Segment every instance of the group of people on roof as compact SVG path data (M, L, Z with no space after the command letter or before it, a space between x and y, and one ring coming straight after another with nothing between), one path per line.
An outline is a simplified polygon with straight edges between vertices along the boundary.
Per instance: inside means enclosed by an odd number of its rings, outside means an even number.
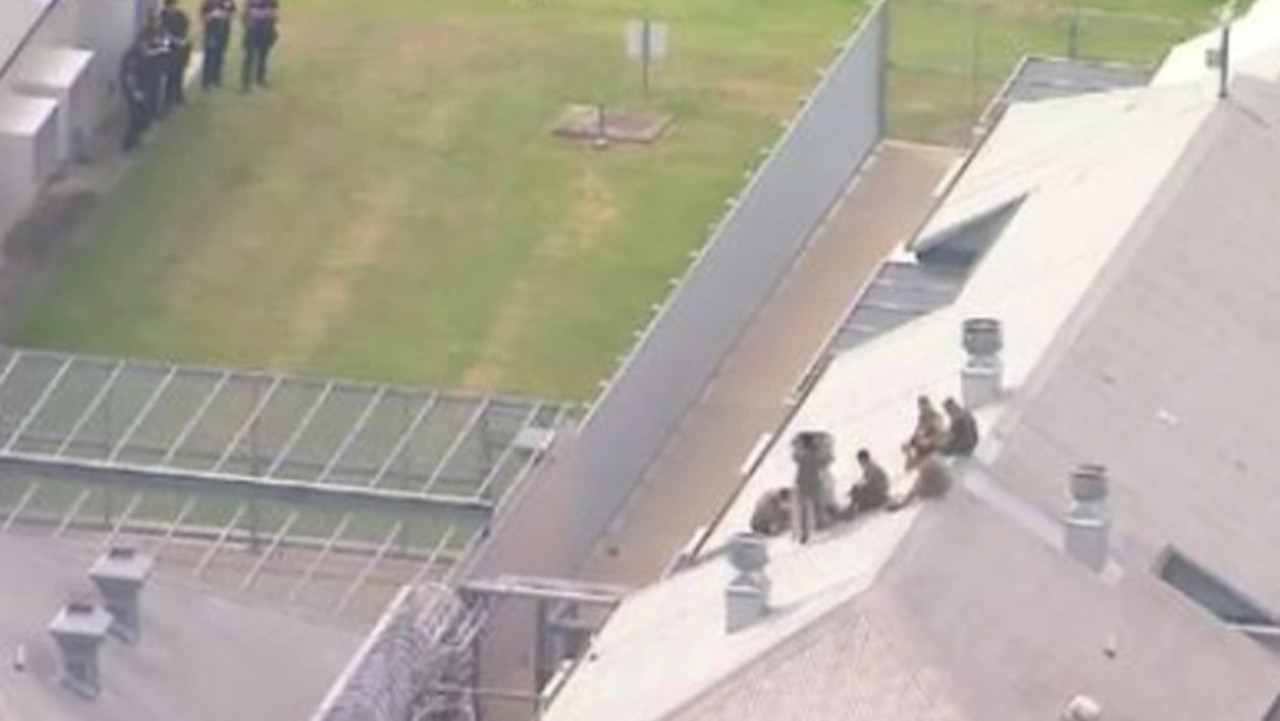
M841 522L850 522L860 515L880 509L897 510L917 499L938 498L946 494L952 482L948 459L970 456L978 444L979 432L973 413L952 398L945 399L940 413L926 395L917 398L917 421L914 431L901 447L905 472L914 475L907 491L896 499L891 496L889 475L866 448L858 449L856 456L860 475L848 489L845 503L837 500L829 468L834 458L834 444L829 434L809 431L798 433L793 440L793 456L798 466L794 485L767 491L758 501L750 523L752 532L768 536L778 536L794 529L800 542L806 542L812 533Z

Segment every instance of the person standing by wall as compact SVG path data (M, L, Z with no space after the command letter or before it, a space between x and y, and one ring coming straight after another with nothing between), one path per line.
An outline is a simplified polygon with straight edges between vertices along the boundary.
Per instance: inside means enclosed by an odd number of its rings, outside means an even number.
M142 32L141 41L141 52L143 63L143 89L149 124L162 117L164 105L163 97L166 80L168 60L168 51L164 36L154 16L148 20Z
M143 44L143 40L140 36L130 46L122 58L120 73L120 86L127 105L127 122L121 150L128 153L137 149L150 123L150 118L146 92L146 71Z
M278 37L278 2L274 0L248 0L243 16L244 28L244 56L241 75L241 91L247 93L254 84L265 87L267 83L267 66L270 53Z
M227 48L230 44L231 26L236 10L236 3L232 0L204 0L200 12L202 25L203 55L201 78L202 89L207 90L222 86L223 70Z
M162 113L170 106L185 103L184 86L185 73L191 56L190 21L185 11L179 7L176 0L164 0L162 9L159 14L159 22L161 31L164 35L168 50Z

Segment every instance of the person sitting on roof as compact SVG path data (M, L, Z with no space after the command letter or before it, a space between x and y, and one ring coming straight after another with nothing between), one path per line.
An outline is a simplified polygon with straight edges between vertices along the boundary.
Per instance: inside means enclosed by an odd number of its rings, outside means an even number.
M757 504L750 523L751 532L771 537L783 534L790 530L792 520L794 499L792 489L787 487L766 491Z
M927 396L920 396L917 401L918 411L917 425L911 437L903 446L903 451L906 458L906 470L913 470L923 458L938 450L946 439L946 430L942 416L934 407Z
M952 398L947 398L944 402L943 407L949 419L949 425L945 440L939 451L943 456L952 457L966 457L971 456L978 443L979 435L976 420L971 412L962 406Z
M841 520L849 521L854 519L858 514L880 508L886 505L889 499L889 479L887 473L872 457L868 450L864 448L858 451L856 457L862 474L860 479L849 489L849 505L840 512L839 516Z
M895 511L906 506L916 499L938 499L944 497L951 487L953 480L950 470L945 462L936 454L930 453L920 459L917 465L916 473L911 486L905 495L887 504L887 510Z

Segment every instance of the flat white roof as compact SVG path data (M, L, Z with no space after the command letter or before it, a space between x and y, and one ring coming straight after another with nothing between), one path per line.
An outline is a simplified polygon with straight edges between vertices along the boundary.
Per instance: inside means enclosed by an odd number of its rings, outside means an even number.
M1280 79L1280 58L1275 54L1280 45L1280 0L1255 0L1247 13L1232 23L1230 51L1233 66L1247 69L1261 78ZM1219 70L1207 66L1206 53L1221 46L1221 29L1214 29L1172 48L1152 80L1152 85L1164 85L1198 80L1216 82Z
M15 70L17 74L16 80L21 85L32 85L46 88L63 89L72 87L88 70L95 54L87 50L72 48L38 48L25 53L19 68Z
M33 136L54 117L58 106L57 101L47 98L32 97L10 93L0 93L0 135L27 137Z

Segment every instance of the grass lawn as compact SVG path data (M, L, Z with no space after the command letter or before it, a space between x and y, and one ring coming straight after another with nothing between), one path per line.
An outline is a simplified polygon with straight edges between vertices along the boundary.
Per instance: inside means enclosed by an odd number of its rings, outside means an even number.
M640 10L635 0L309 0L287 5L271 90L244 98L230 88L195 100L170 120L94 221L95 226L24 309L14 342L60 349L290 369L302 372L590 398L681 268L752 166L861 11L861 0L650 0L647 12L671 24L671 56L656 72L654 101L676 114L677 128L658 148L595 151L550 138L547 128L567 102L639 103L639 70L623 58L623 24Z
M47 284L29 299L12 342L58 349L278 368L315 373L589 399L675 276L759 156L862 9L859 0L308 0L288 5L271 90L244 98L229 89L194 102L169 121ZM921 139L951 139L1023 52L1064 53L1064 1L994 0L984 3L977 81L962 80L972 66L974 13L966 1L897 0L894 10L893 128L898 135ZM676 113L676 131L657 148L594 151L551 139L545 129L566 103L598 100L618 104L639 102L639 72L622 57L623 24L642 9L672 25L672 56L657 72L654 102ZM1162 47L1208 17L1213 0L1148 0L1140 11L1172 19L1164 24L1110 17L1086 20L1080 47L1087 56L1153 61ZM1111 10L1131 10L1132 0L1090 0Z
M1072 19L1080 5L1075 44L1078 57L1154 67L1172 44L1210 28L1221 0L1081 0L980 0L893 0L892 53L894 67L890 74L891 109L890 126L896 136L950 143L967 139L969 129L1021 57L1027 55L1066 56L1070 55Z

